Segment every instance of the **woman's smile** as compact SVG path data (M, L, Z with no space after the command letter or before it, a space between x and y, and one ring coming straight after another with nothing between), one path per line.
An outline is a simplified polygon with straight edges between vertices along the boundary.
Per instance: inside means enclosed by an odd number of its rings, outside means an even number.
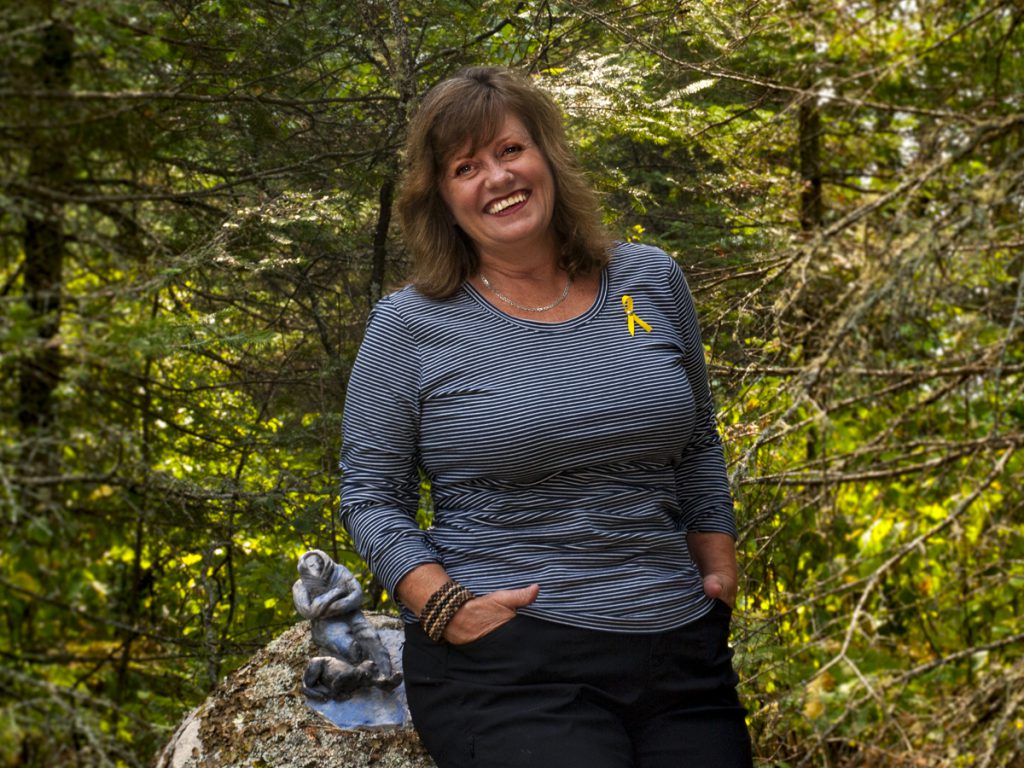
M487 207L486 212L492 215L496 215L508 211L508 209L518 204L523 203L528 199L529 193L524 191L520 191L504 199L496 201Z

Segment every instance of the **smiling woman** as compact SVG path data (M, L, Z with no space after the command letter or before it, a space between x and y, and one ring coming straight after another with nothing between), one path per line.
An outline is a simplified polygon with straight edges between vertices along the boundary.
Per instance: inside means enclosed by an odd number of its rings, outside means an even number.
M472 69L433 88L414 119L407 147L407 177L398 210L417 268L413 284L384 298L375 308L351 375L344 413L342 520L375 574L401 605L405 623L404 670L410 712L424 743L440 768L511 767L664 768L687 765L745 768L752 760L728 644L730 612L736 594L735 521L693 300L678 265L661 250L636 244L609 245L595 201L565 140L559 108L528 81L500 69ZM423 532L416 523L421 472L430 479L435 512L433 528ZM644 384L622 397L620 370Z

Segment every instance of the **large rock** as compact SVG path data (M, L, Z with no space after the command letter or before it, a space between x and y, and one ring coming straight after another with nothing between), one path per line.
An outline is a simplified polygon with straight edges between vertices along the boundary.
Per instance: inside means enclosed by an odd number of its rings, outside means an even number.
M303 621L274 640L224 681L210 697L187 716L156 759L154 768L363 768L436 768L413 730L402 726L341 729L308 706L300 689L301 676L309 658L318 653L310 637L308 622ZM398 621L391 617L367 616L379 629L398 629Z

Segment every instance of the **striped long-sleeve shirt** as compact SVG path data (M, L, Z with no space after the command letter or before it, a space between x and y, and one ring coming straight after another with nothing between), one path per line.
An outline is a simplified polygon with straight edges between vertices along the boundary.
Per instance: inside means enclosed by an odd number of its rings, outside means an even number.
M735 532L734 516L694 304L680 268L663 251L639 244L619 244L603 272L596 301L586 313L565 322L545 323L511 317L490 304L467 283L450 299L433 301L409 286L382 299L374 309L348 385L343 424L341 517L361 555L392 595L403 576L420 564L436 563L476 594L539 583L539 598L521 612L568 625L615 631L661 631L688 623L711 609L686 545L686 531ZM423 531L416 522L421 470L429 478L434 506L433 527Z

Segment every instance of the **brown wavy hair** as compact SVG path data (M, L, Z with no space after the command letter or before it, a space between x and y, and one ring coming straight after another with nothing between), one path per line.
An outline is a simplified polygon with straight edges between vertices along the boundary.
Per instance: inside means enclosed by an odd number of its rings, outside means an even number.
M573 277L604 267L612 240L601 222L600 207L565 136L562 113L553 100L526 78L504 68L478 67L467 69L433 87L424 98L410 125L405 151L405 175L397 206L406 245L414 259L413 283L421 293L434 298L450 298L479 267L479 259L471 240L455 223L442 198L440 187L446 163L469 142L472 152L493 140L508 114L520 119L550 166L556 188L552 224L560 247L559 265Z

